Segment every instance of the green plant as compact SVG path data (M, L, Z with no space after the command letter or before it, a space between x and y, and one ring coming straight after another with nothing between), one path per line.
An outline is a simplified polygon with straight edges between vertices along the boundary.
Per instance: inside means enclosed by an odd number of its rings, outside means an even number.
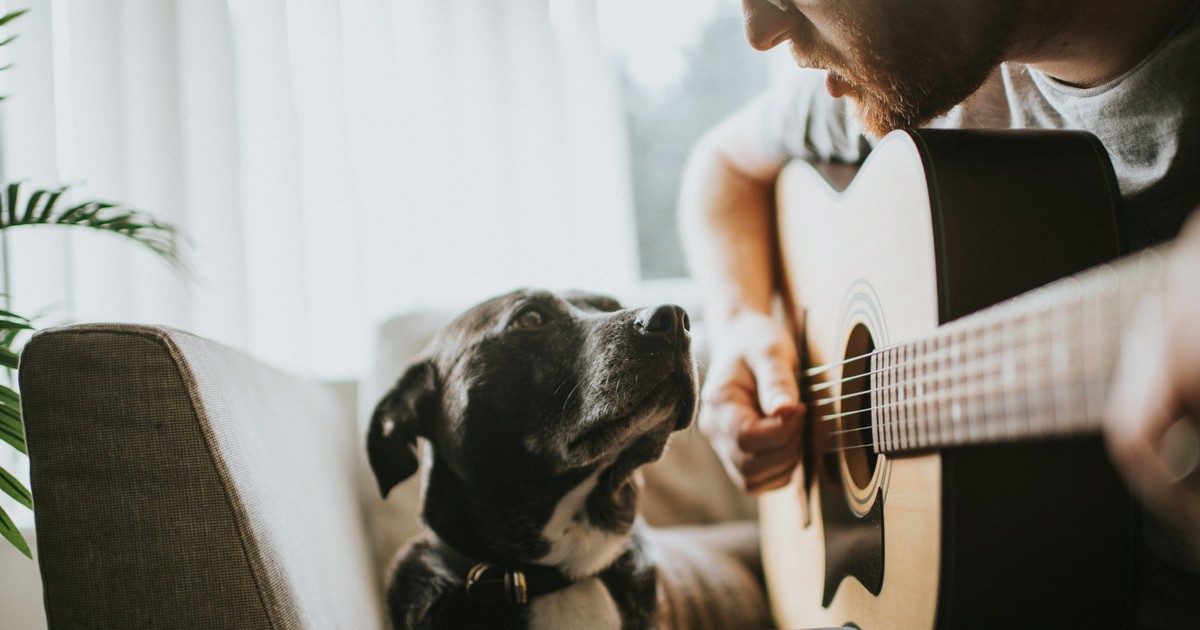
M20 182L8 183L0 197L0 233L11 229L53 226L73 228L86 228L127 237L147 248L176 267L181 267L176 227L156 220L149 215L120 204L98 201L89 201L72 205L61 203L67 188L37 189L25 195ZM0 439L27 456L23 426L20 394L15 389L20 352L18 344L23 334L34 329L32 319L0 309L0 365L8 371L8 384L0 383ZM20 481L0 467L0 490L28 509L33 509L32 494ZM28 545L8 514L0 506L0 534L27 556L32 556ZM28 11L28 8L0 16L0 27ZM15 35L0 41L1 48L15 39Z

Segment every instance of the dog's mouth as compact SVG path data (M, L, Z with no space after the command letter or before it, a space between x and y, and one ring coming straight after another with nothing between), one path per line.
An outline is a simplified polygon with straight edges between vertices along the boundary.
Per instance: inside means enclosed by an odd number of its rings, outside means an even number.
M629 411L595 423L568 442L569 449L576 452L582 450L598 455L620 448L645 434L666 426L671 428L663 432L664 438L671 431L687 428L694 414L696 395L691 375L680 369L668 374L656 385Z

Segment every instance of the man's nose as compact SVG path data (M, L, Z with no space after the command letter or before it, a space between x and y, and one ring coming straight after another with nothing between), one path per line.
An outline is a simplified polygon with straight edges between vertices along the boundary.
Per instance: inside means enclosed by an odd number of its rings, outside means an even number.
M690 322L688 315L684 309L678 306L668 304L643 309L634 320L634 325L637 332L648 337L658 338L672 344L680 343L689 338Z
M781 10L771 2L767 0L743 0L746 37L753 48L762 51L769 50L786 39L794 23L794 17L789 12L796 10L793 6L786 12ZM785 6L791 6L791 0L783 0Z

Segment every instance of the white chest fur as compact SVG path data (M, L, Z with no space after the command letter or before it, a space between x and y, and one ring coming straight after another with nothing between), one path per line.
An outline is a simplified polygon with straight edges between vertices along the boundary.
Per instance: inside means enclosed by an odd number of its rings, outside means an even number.
M529 606L528 626L531 630L588 629L615 629L621 627L621 618L615 602L599 578L590 578L575 583L563 589L536 599Z
M570 578L579 578L594 575L609 565L620 555L630 538L630 532L616 533L589 524L585 503L589 493L595 488L599 474L597 472L566 494L559 502L541 534L550 544L550 551L537 562L556 567Z

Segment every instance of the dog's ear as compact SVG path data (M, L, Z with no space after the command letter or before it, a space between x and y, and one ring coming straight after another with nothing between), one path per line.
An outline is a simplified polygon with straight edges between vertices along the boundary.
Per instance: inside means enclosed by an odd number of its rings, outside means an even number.
M435 412L437 386L435 368L427 361L419 361L408 366L395 387L386 394L375 408L369 426L367 440L368 459L382 495L385 499L392 488L415 473L419 466L416 439L431 419L427 416Z

